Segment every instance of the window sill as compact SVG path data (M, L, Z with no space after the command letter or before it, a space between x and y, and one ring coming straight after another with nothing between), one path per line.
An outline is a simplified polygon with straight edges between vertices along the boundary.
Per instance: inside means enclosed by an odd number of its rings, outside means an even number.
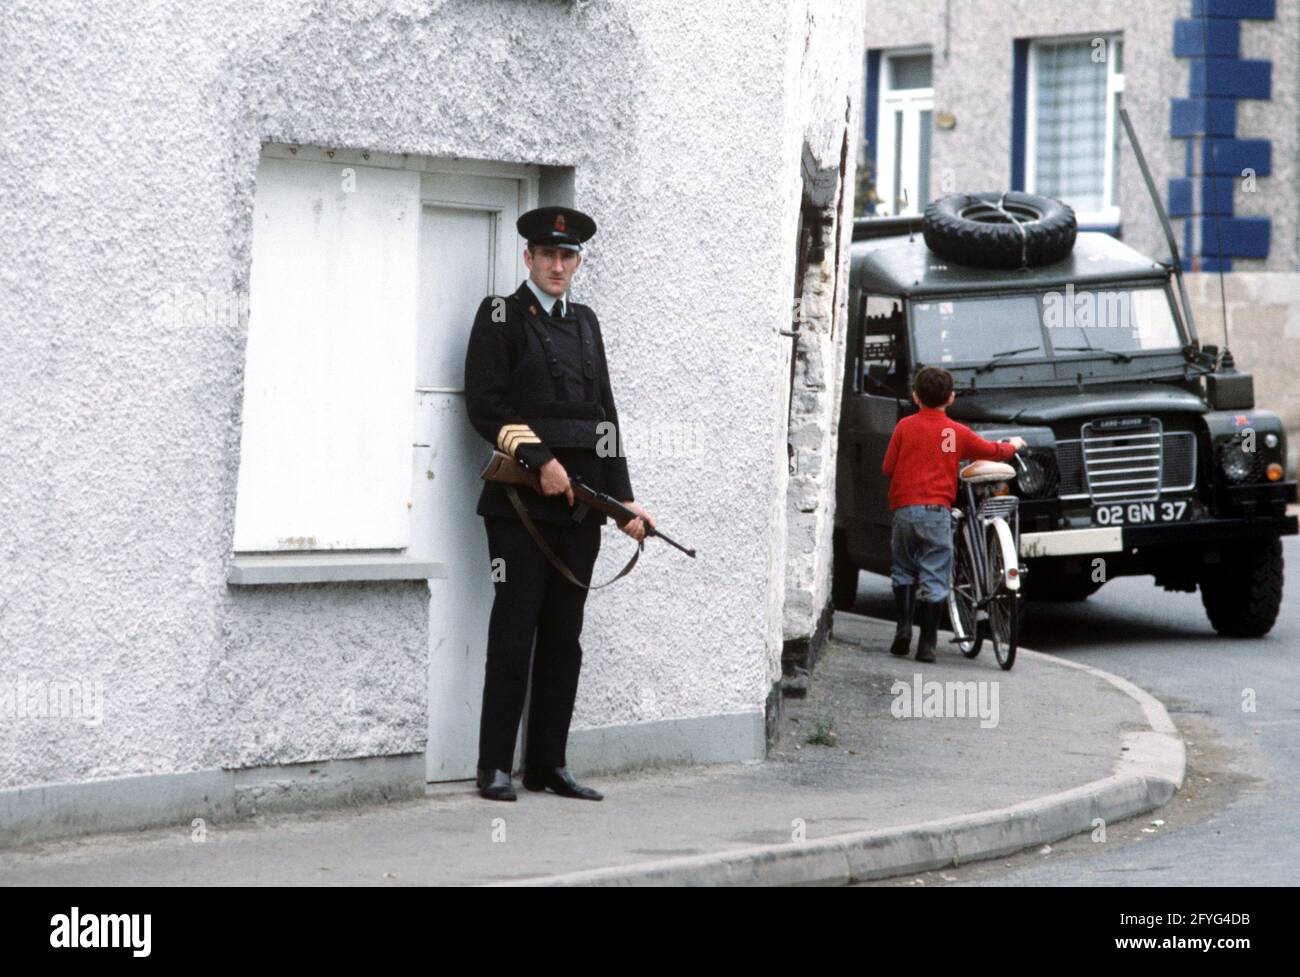
M1118 222L1110 222L1102 220L1085 220L1079 219L1077 228L1079 232L1098 232L1108 234L1119 239L1122 233L1122 225Z
M397 553L379 552L307 553L259 554L235 554L229 572L227 585L238 586L356 581L445 579L448 575L447 564Z

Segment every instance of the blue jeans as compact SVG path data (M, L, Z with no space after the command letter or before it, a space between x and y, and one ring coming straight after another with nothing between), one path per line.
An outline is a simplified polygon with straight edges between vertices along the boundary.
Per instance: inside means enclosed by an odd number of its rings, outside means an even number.
M953 555L951 510L947 507L938 505L909 505L893 510L893 523L891 541L891 580L894 586L920 585L919 599L933 602L947 600Z

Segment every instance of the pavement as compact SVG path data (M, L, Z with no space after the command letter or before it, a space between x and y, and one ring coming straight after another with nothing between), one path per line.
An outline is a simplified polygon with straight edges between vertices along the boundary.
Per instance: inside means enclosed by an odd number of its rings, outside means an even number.
M101 835L0 850L0 885L595 885L841 884L940 868L1045 844L1157 808L1181 786L1185 767L1184 745L1161 704L1133 684L1095 668L1022 649L1012 672L1000 671L988 650L970 662L941 642L939 662L928 666L887 654L892 623L839 612L804 699L786 698L786 718L778 747L765 762L660 768L583 779L607 793L600 804L526 792L513 804L484 801L466 784L431 786L423 799L307 814L258 817L254 820Z

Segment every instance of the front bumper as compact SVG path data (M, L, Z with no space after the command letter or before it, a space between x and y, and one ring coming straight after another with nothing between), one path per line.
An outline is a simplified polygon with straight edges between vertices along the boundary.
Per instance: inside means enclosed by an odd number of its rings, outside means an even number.
M1077 529L1064 529L1042 532L1021 532L1019 550L1021 558L1033 558L1080 555L1099 553L1118 552L1123 549L1122 529L1118 527L1096 527Z
M1243 539L1257 539L1296 535L1300 532L1297 516L1261 516L1251 519L1232 518L1224 519L1202 519L1184 523L1173 523L1128 527L1123 530L1123 542L1126 549Z
M1114 553L1155 547L1196 545L1227 540L1272 538L1300 534L1300 520L1295 516L1261 516L1252 519L1232 518L1225 519L1205 518L1183 522L1121 527L1095 527L1020 534L1020 556L1027 559Z

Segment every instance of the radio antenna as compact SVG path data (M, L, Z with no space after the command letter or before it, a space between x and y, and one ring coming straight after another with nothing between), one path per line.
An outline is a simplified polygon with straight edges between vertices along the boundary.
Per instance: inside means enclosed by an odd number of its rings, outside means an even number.
M1192 309L1182 270L1182 260L1167 212L1163 204L1126 108L1120 107L1119 114L1135 158L1165 235L1175 278L1177 283L1190 338L1194 346L1200 347Z
M1204 69L1207 91L1203 101L1203 123L1201 137L1203 141L1200 164L1202 178L1209 184L1216 242L1215 256L1218 265L1224 345L1219 364L1223 369L1232 370L1235 365L1230 351L1228 318L1226 308L1226 292L1220 218L1220 209L1218 205L1217 142L1211 138L1210 113L1211 99L1208 94L1208 72L1209 68L1207 4L1202 3L1200 15ZM1209 160L1205 151L1208 147Z

